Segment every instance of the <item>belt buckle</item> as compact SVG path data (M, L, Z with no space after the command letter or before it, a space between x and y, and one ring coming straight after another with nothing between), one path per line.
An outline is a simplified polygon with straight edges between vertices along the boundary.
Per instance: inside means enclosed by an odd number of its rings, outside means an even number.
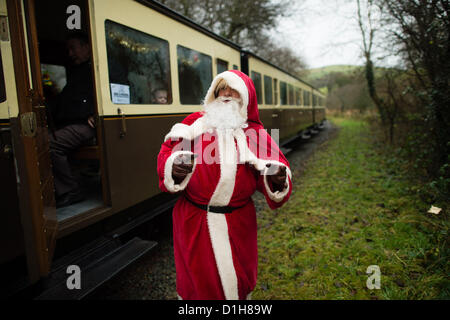
M209 213L213 213L218 214L222 212L214 211L210 211L212 210L211 207L215 207L216 206L212 206L208 204L207 207L207 212Z

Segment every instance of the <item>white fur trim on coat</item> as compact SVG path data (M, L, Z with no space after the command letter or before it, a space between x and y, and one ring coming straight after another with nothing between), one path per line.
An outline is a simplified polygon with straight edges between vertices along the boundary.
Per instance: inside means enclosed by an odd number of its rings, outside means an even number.
M174 193L181 191L185 189L193 174L195 170L196 166L196 162L195 158L193 167L192 172L187 175L183 181L179 184L175 184L175 181L173 180L172 173L173 164L176 157L180 155L193 155L194 153L187 151L176 151L171 154L167 160L165 165L164 172L164 184L168 191Z
M165 137L164 141L167 141L169 139L176 140L181 138L182 139L192 140L208 131L205 125L203 117L199 117L195 122L190 125L187 125L182 123L178 123L173 126L170 131Z
M227 220L224 214L220 214L208 212L207 217L209 233L216 263L225 297L228 300L235 300L239 299L238 292L238 285L236 271L234 266L230 241L229 236ZM209 202L209 205L218 206L227 206L231 199L234 190L237 166L237 151L235 145L233 134L227 134L227 130L217 130L217 138L219 150L220 164L220 178L215 190Z
M225 297L228 300L239 300L238 289L238 282L236 272L234 266L227 222L225 214L220 214L208 212L207 217L208 227L211 239L211 242L215 258Z
M235 146L234 137L232 134L226 134L230 131L226 129L224 130L217 130L216 129L220 164L220 178L215 190L210 200L209 205L218 206L227 206L231 199L234 190L237 167L237 151Z

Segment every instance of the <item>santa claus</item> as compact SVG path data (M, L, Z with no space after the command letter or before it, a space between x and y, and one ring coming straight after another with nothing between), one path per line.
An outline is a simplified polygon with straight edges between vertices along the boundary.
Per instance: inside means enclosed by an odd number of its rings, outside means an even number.
M256 93L252 80L241 72L234 70L224 72L216 76L211 85L204 100L204 111L191 114L180 123L174 125L166 137L158 156L158 172L161 191L181 194L173 210L173 234L178 296L182 299L246 299L255 288L257 276L257 228L255 208L251 196L257 190L263 193L270 208L274 209L283 205L288 199L292 191L291 174L288 162L274 141L264 129L259 117Z

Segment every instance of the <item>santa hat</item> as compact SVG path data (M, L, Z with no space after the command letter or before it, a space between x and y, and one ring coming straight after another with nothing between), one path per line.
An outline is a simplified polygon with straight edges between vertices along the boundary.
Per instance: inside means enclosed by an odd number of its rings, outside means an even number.
M257 123L262 125L259 116L256 92L253 81L245 74L236 70L230 70L221 73L216 76L212 82L208 90L204 100L204 106L212 102L216 99L218 89L227 86L235 90L239 93L242 100L242 116L248 121Z

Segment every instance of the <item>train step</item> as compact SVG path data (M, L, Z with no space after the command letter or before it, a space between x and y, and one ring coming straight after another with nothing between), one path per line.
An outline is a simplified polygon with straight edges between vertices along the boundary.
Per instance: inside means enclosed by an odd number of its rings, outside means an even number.
M87 257L80 261L80 265L74 265L79 268L79 289L77 286L76 276L77 270L67 273L69 264L64 269L60 268L58 274L53 277L60 280L50 287L35 299L40 300L78 300L83 298L126 267L155 247L157 243L153 241L148 241L135 237L126 243L110 251L105 254L106 248L111 247L111 243L101 247L89 253ZM88 265L85 261L91 261ZM97 259L92 260L93 256Z
M306 133L302 133L301 137L303 140L307 140L311 138L311 134L308 132L304 132Z

